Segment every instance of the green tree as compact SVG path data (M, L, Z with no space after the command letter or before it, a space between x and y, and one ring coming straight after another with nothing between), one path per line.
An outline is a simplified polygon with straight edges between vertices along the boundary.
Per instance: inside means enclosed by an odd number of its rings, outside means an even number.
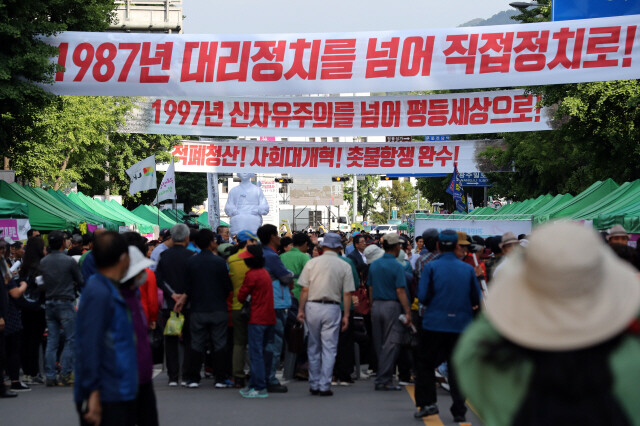
M131 107L131 100L127 98L116 98L76 97L62 96L56 98L42 110L33 114L31 124L6 154L13 159L13 166L19 176L25 181L38 185L45 184L57 189L73 181L78 182L82 188L89 189L92 175L101 176L104 182L105 164L109 157L109 133L115 130Z
M549 106L553 111L553 131L512 133L504 135L506 150L489 149L480 155L500 166L514 169L514 173L487 173L499 194L518 200L537 196L544 193L580 192L597 180L613 178L619 181L634 180L640 176L640 93L640 80L626 80L531 87L527 89L542 96L542 105ZM549 19L549 0L540 0L541 6L528 9L513 18L521 22L537 22Z
M373 222L378 223L385 223L391 216L391 211L395 206L398 210L398 219L402 219L403 216L414 212L417 208L418 204L418 197L419 193L417 188L408 180L403 181L392 181L391 188L381 188L379 201L382 211L377 211L373 212L371 217ZM426 208L427 204L427 200L421 197L420 204L421 208Z
M374 209L381 196L381 193L379 187L379 176L375 175L366 175L363 180L357 180L358 201L357 212L362 215L365 220L367 220ZM349 214L351 217L353 213L353 178L350 181L344 184L344 199L350 205Z
M49 36L62 31L104 31L112 20L115 4L113 0L32 0L28 1L4 0L0 4L0 153L4 153L21 139L26 129L32 125L33 120L43 108L56 99L34 83L50 83L57 66L50 62L50 57L57 55L57 48L46 44L37 37L42 35Z
M59 96L40 112L34 115L33 123L18 142L9 150L16 173L24 182L56 189L63 188L72 182L77 182L80 190L92 195L102 193L108 189L112 195L123 195L126 207L134 207L140 203L149 204L155 196L155 191L146 191L132 195L128 193L130 182L126 169L148 156L155 155L157 162L168 162L170 158L169 149L184 137L177 136L117 133L117 129L131 109L134 99L130 98Z
M191 211L192 207L203 204L208 197L207 186L207 173L176 173L176 190L178 203L184 203L184 208L187 213Z

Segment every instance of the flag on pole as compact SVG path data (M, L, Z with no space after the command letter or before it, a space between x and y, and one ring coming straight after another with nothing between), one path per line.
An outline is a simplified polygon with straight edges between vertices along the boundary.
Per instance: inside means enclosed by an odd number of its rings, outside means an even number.
M169 199L174 200L176 196L175 179L175 169L174 160L172 156L171 162L166 172L158 190L156 198L153 202L154 205L161 201Z
M450 183L446 191L447 193L452 194L454 199L456 210L462 212L466 212L466 198L463 191L460 181L459 175L457 169L457 163L454 163L454 172Z
M138 192L157 188L155 156L151 156L135 164L130 168L125 171L131 179L129 193L133 195Z

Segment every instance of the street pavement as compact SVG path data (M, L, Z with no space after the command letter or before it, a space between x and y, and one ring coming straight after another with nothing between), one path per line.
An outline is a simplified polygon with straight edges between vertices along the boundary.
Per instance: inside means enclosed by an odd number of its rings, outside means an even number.
M349 387L335 386L333 397L310 396L307 382L294 380L288 383L289 392L285 394L271 394L265 399L245 399L240 396L237 389L214 389L212 379L203 379L200 389L168 388L166 375L160 372L154 380L161 425L185 426L212 425L307 425L311 426L342 425L431 425L455 425L449 410L451 399L446 391L438 389L440 415L427 417L421 421L413 418L415 407L412 398L414 386L407 386L405 390L395 392L373 391L373 379L359 380ZM15 399L0 399L0 425L45 425L50 426L79 424L72 400L72 388L34 386L31 392L22 393ZM481 425L477 417L469 410L466 424Z

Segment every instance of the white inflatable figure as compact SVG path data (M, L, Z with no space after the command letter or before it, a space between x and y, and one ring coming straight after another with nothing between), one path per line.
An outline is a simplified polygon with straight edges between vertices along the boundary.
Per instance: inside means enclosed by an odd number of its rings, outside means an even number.
M257 186L251 183L251 178L255 177L255 173L238 173L238 176L241 180L241 184L230 191L228 195L228 199L224 210L226 214L230 219L230 234L235 235L243 230L247 230L255 234L257 230L262 224L262 216L269 213L269 205L261 189Z

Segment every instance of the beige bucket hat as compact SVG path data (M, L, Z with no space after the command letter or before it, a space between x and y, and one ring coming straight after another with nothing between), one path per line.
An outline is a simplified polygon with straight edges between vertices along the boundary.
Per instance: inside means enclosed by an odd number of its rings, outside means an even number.
M487 317L504 337L522 346L536 350L561 351L585 348L607 340L622 332L638 314L640 309L640 280L632 267L617 258L592 229L565 221L542 226L533 232L527 249L520 252L506 263L494 280L488 296Z

